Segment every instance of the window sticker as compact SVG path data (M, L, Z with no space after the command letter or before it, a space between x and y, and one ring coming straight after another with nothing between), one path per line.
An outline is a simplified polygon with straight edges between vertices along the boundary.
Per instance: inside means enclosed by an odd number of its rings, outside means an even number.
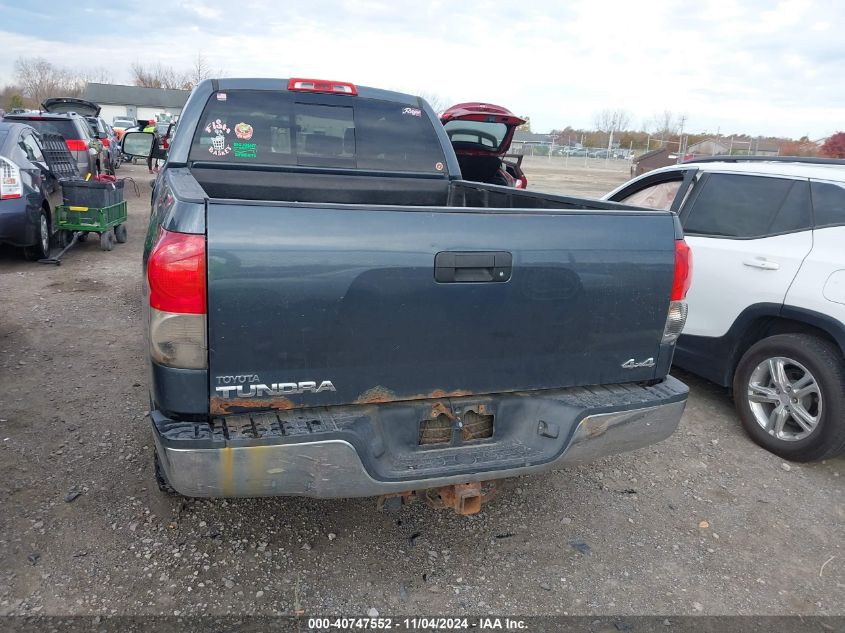
M208 151L215 156L226 156L232 151L232 147L228 142L226 137L231 131L229 127L220 119L216 119L208 124L204 129L208 134L214 134L211 140L211 144Z
M235 135L240 139L244 140L248 140L252 138L253 134L253 128L249 123L241 122L234 126Z
M405 107L402 111L403 114L417 117L421 117L421 109L417 108Z
M437 162L435 165L435 169L438 171L443 171L444 167L444 164L441 162Z
M236 142L233 144L234 152L234 157L243 158L257 158L256 143L248 143Z
M215 94L218 101L226 101L227 99L227 94L224 92L219 92Z

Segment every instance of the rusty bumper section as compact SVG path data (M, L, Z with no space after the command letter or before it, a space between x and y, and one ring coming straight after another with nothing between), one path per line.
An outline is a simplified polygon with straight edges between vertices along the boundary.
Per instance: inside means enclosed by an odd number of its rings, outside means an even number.
M297 495L323 498L373 496L424 490L539 472L640 448L663 440L676 430L687 398L687 387L671 377L656 386L626 385L448 399L440 401L338 407L213 418L211 423L173 421L154 411L152 415L155 442L166 477L176 490L187 496L214 497ZM495 416L495 430L489 439L463 441L467 437L457 429L450 444L419 445L419 422L434 412L447 413L458 422L465 414L482 411Z

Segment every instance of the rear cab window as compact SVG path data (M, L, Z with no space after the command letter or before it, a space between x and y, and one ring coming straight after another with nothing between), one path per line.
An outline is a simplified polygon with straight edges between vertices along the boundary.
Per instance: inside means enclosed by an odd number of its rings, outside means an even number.
M282 91L231 90L213 94L205 108L194 136L189 159L198 162L283 166L302 166L436 174L445 172L445 160L442 148L431 121L420 109L402 103L342 95L302 93Z

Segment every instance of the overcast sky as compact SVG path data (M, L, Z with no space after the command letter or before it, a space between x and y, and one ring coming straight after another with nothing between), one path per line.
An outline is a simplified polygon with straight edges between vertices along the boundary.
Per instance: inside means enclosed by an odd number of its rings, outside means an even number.
M89 1L23 3L0 0L0 84L11 81L15 57L39 55L64 66L108 66L117 83L130 83L129 67L133 61L156 61L187 69L198 51L227 76L317 77L440 96L445 101L489 101L531 117L533 130L591 126L597 110L622 107L631 113L634 128L665 108L686 115L687 131L821 137L845 128L845 4L840 0L621 0L591 0L495 2L491 0L428 1L338 0L281 3L268 0L143 0L139 2Z

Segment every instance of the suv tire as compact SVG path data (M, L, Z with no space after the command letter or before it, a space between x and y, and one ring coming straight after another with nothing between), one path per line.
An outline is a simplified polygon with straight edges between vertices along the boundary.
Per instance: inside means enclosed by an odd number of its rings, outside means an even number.
M735 405L743 426L751 438L760 446L785 459L805 462L821 460L839 454L845 447L845 366L841 352L835 344L815 336L803 334L785 334L768 337L756 343L745 352L737 366L733 383Z

